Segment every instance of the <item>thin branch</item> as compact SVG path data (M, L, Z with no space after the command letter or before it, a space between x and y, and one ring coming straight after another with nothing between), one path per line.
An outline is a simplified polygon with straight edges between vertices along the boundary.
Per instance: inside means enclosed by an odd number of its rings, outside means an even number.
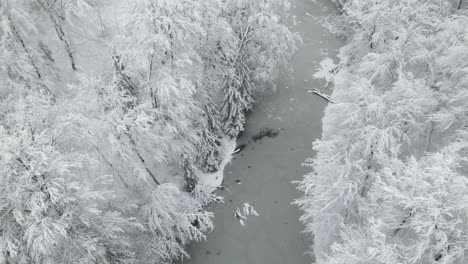
M129 186L122 176L121 175L114 167L114 166L104 155L101 151L99 147L97 146L95 146L96 149L98 153L103 160L111 169L117 173L117 175L123 183L128 190Z
M333 104L336 103L332 100L330 95L324 94L324 93L317 89L312 89L314 90L310 90L307 92L312 93L322 98L328 102Z
M403 227L404 229L404 226L412 215L413 211L413 209L411 209L407 216L402 220L398 228L394 230L393 235L394 236L396 236Z
M431 121L431 128L429 132L429 136L426 148L426 152L429 152L430 150L430 149L432 142L432 137L434 132L435 126L435 125L434 121Z

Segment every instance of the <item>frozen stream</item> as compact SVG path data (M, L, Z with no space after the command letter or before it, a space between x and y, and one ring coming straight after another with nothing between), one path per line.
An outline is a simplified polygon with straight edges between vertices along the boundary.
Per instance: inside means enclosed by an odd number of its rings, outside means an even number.
M315 87L327 93L323 83L312 79L312 74L327 52L334 56L341 43L332 36L326 34L321 26L314 22L316 17L326 15L334 11L332 5L326 1L321 0L314 4L312 0L292 0L292 12L297 22L290 26L303 37L304 44L292 60L294 71L291 75L281 77L276 92L266 93L259 99L253 112L248 118L245 132L238 141L238 145L246 144L244 150L237 155L226 169L224 185L228 188L221 193L225 198L225 204L214 205L211 209L215 214L215 230L209 234L206 242L194 243L188 248L192 258L184 263L189 264L308 264L313 261L309 256L304 254L310 242L301 232L303 226L298 220L301 211L290 203L301 195L291 182L298 180L310 169L301 167L302 162L313 155L311 148L312 141L321 136L321 120L326 103L323 99L307 92ZM233 212L237 207L241 208L244 202L250 203L259 213L260 217L250 216L243 228L233 216ZM264 128L281 129L277 137L253 141L252 138Z

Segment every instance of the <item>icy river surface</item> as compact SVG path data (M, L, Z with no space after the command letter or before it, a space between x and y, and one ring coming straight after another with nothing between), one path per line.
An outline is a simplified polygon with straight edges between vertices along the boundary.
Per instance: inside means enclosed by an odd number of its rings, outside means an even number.
M207 237L207 241L191 244L188 249L191 258L182 263L189 264L306 264L312 263L312 258L304 253L310 244L307 237L301 233L303 226L298 220L301 211L290 203L301 195L292 182L299 180L311 169L300 166L306 159L313 156L312 142L321 136L321 121L326 101L310 92L314 87L330 94L321 81L313 80L312 75L322 59L327 56L334 57L337 49L342 43L333 36L328 34L316 21L318 17L330 14L336 11L329 1L320 0L315 3L311 0L292 0L291 12L295 19L291 26L293 30L300 33L303 43L291 62L293 69L292 74L284 74L279 79L276 91L267 92L260 96L254 110L248 117L245 133L238 139L238 145L245 145L244 149L234 157L231 164L226 167L224 184L227 188L219 193L225 197L225 203L213 205L210 209L215 213L215 228ZM247 218L246 226L241 226L239 222L233 215L234 209L243 207L244 202L251 204L260 215ZM259 133L266 128L279 132L275 137L264 137L260 139Z

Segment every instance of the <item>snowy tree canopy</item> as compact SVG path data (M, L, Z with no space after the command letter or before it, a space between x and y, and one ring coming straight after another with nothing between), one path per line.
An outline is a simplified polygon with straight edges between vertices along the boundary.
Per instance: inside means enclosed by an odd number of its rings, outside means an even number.
M298 37L284 25L287 15L287 1L228 1L162 0L112 1L0 0L0 178L0 263L168 263L174 260L189 257L185 249L187 242L205 240L205 234L213 228L213 214L205 210L205 205L222 200L213 193L215 186L199 183L199 177L220 171L225 158L231 154L225 145L234 134L226 134L225 125L241 120L253 101L253 89L229 106L242 110L227 118L221 109L230 93L240 93L244 87L233 86L226 90L224 85L231 73L243 67L236 58L257 54L240 82L251 88L258 82L272 84L279 67L285 65L292 54ZM239 33L246 28L250 29L242 46Z
M463 1L424 1L412 0L390 1L349 1L336 1L342 13L326 22L325 26L331 31L345 37L348 42L339 52L340 61L335 67L331 59L325 60L315 77L333 81L334 91L324 117L322 139L313 143L318 155L308 163L314 171L304 177L299 187L306 195L295 203L305 212L301 219L315 242L311 250L317 259L317 263L466 263L466 219L468 211L464 203L467 194L466 153L466 126L467 100L463 73L466 67L465 54L468 50L466 26L467 13Z

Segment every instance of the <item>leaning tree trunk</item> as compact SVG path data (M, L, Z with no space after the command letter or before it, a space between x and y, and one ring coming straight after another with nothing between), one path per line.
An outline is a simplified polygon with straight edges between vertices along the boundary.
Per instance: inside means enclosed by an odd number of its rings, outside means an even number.
M70 43L60 22L58 19L62 20L66 20L62 16L61 18L57 18L54 11L48 4L44 4L42 1L38 1L38 2L46 13L48 14L51 21L53 23L56 34L60 41L64 43L65 49L70 60L71 66L74 71L76 71L77 70L74 56L71 47Z
M24 51L27 55L30 62L38 78L38 79L42 80L42 78L41 74L32 57L27 47L22 38L18 32L10 17L8 19L10 23L12 30L14 34L17 38L21 45Z

